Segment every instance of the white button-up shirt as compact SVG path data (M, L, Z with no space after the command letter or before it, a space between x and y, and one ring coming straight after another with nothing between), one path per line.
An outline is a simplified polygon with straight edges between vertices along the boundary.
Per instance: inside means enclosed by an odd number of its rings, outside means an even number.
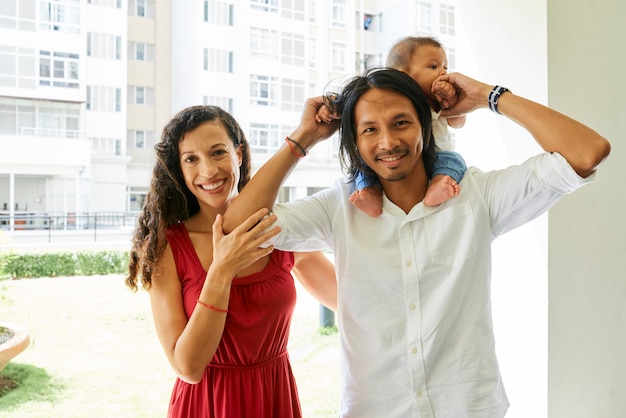
M338 324L341 344L342 386L342 417L404 418L417 417L458 418L471 417L492 418L504 416L508 403L496 358L490 299L491 243L497 236L529 221L547 210L562 196L593 180L595 173L586 179L580 178L561 155L545 153L530 159L523 164L498 171L486 172L470 167L462 181L460 195L433 209L418 203L407 215L385 197L382 216L374 219L351 205L348 199L354 188L343 178L333 186L309 197L273 207L282 231L275 243L278 249L308 251L329 248L333 251L338 280Z

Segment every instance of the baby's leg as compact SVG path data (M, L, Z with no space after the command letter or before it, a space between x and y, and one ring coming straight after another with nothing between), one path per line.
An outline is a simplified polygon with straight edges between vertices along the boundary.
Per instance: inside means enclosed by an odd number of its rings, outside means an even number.
M436 206L458 195L460 191L460 186L451 176L441 174L433 176L428 187L423 201L425 206L431 207Z
M355 190L351 195L349 199L354 206L373 217L378 217L382 212L382 191L380 187L376 186L369 186L364 188Z

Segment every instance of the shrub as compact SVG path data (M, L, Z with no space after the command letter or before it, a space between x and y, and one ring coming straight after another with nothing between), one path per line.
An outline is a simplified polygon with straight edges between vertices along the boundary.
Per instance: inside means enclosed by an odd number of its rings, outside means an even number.
M0 276L4 275L10 278L53 277L60 276L113 274L125 272L128 261L128 252L101 251L99 252L53 253L31 254L0 254Z

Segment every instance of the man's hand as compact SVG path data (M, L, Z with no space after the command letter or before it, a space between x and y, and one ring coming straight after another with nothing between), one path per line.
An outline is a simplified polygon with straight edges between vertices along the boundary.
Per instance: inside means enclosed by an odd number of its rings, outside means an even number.
M339 125L339 120L335 117L327 122L320 119L319 112L324 105L323 96L307 99L301 117L300 124L289 137L296 141L307 150L320 141L329 138L337 129Z
M457 93L458 99L455 105L442 111L442 116L447 117L451 117L463 115L471 112L479 108L484 108L488 107L488 96L493 87L489 85L472 79L460 73L449 73L441 76L436 80L434 84L440 82L447 82L453 85Z

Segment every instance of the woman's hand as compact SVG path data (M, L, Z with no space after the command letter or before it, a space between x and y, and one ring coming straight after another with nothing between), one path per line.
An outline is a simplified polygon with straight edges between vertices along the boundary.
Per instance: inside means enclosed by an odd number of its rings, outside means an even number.
M279 227L269 228L277 219L275 215L268 215L268 209L263 208L252 215L230 233L225 235L222 227L223 217L218 214L212 227L213 233L213 261L209 269L215 271L219 270L222 274L217 276L233 278L237 273L273 251L273 245L264 245L281 231Z

